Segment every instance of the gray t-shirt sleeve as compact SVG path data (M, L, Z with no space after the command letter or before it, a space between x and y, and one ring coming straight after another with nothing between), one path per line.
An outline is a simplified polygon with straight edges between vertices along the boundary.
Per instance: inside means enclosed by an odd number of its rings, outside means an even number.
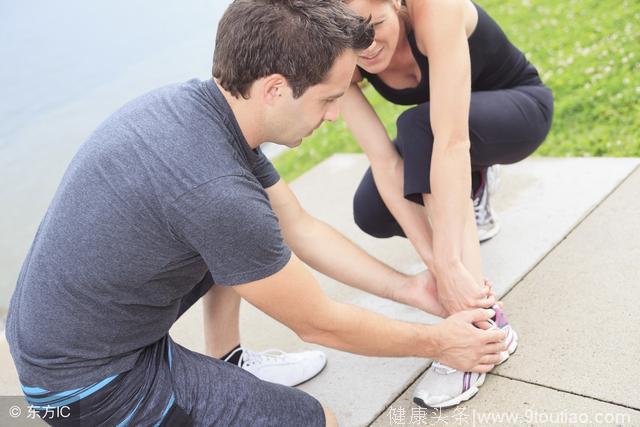
M244 176L222 176L206 183L175 200L170 207L170 220L178 237L200 254L209 268L215 283L221 285L231 285L242 284L265 278L281 270L290 259L291 252L283 240L277 217L272 209L265 191L257 181Z
M254 164L252 172L256 177L264 188L270 187L278 182L280 178L279 174L273 165L268 158L264 155L259 146L255 151L257 155L257 159L255 164Z

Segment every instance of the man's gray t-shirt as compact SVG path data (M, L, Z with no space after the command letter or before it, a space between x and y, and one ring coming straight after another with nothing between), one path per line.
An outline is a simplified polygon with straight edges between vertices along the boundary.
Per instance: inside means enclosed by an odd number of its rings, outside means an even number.
M181 299L210 271L216 285L236 285L260 279L278 272L290 260L290 251L282 240L279 225L264 189L276 183L280 177L261 151L250 149L230 108L214 81L192 81L155 90L130 102L106 120L83 145L68 167L25 260L10 304L6 333L22 384L56 391L84 386L131 368L142 348L167 334L177 315Z

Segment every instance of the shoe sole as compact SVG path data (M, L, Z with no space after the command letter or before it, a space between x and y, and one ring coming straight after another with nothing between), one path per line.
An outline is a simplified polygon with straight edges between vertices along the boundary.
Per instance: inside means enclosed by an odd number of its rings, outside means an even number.
M413 397L413 402L419 406L424 408L435 409L442 409L456 406L463 402L468 400L475 396L479 392L479 387L483 385L483 384L487 375L483 373L473 385L466 391L452 399L434 405L426 404L421 398L417 397Z
M496 224L494 228L489 232L479 237L479 242L482 243L494 237L499 233L500 229L500 228L499 224Z
M286 386L292 387L296 387L306 383L311 380L315 378L321 373L323 372L329 362L326 358L325 361L322 367L316 373L305 379L299 382L292 384Z

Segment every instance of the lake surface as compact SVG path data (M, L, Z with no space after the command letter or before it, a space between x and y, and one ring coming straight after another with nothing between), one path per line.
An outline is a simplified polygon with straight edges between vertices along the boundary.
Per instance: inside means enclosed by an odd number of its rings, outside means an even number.
M186 0L179 2L136 0L85 1L71 0L56 2L27 0L23 1L0 0L0 319L8 304L20 267L43 215L68 163L80 144L99 123L122 104L136 96L156 87L197 77L202 79L209 78L217 23L229 1Z

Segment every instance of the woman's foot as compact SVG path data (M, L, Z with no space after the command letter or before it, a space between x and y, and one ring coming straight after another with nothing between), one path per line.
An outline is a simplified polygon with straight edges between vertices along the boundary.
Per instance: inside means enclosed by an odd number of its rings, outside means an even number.
M419 406L433 408L445 408L455 406L472 398L479 390L485 379L485 374L459 371L438 362L434 361L418 384L414 393L413 401ZM502 358L498 365L504 363L516 350L518 343L518 336L505 315L501 304L496 304L491 308L497 313L491 321L493 327L499 328L508 333L505 339L508 349L501 353Z
M419 383L414 393L413 402L422 407L435 408L446 408L455 406L471 398L479 391L479 387L483 384L486 374L480 373L463 372L449 367L434 360L433 362Z

